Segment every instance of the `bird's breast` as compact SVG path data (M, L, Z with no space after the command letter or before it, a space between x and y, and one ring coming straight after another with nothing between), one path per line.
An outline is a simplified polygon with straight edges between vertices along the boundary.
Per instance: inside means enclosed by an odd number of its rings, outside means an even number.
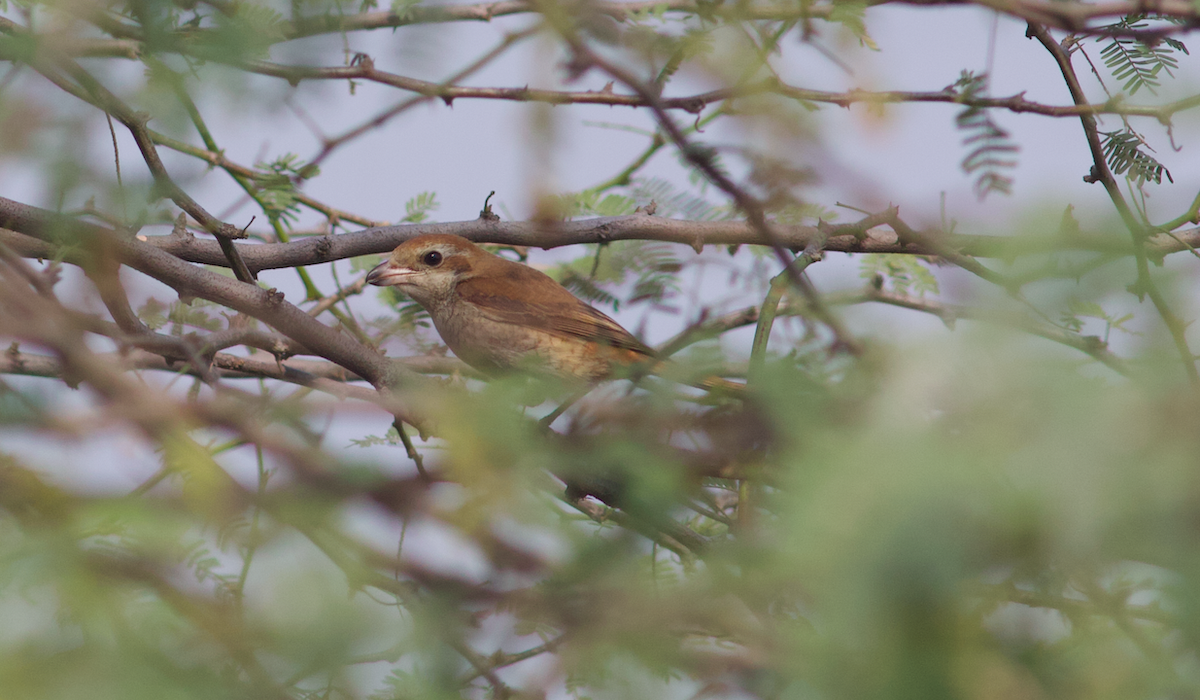
M485 373L495 375L519 371L550 375L570 381L595 382L610 375L620 349L608 347L587 339L531 327L498 321L487 316L480 309L464 304L458 304L430 314L439 333L450 349L464 362Z

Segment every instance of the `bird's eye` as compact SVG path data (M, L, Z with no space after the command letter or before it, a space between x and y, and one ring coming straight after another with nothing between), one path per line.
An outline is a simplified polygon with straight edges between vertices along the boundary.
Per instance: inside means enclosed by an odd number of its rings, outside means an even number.
M442 261L443 257L441 253L436 251L430 251L423 255L421 259L423 263L431 267L437 267Z

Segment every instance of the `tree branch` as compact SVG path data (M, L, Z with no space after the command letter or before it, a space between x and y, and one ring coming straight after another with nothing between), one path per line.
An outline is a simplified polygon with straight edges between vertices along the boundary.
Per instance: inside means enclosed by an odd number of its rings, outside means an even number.
M1194 390L1200 393L1200 374L1196 366L1196 358L1189 347L1186 336L1186 324L1175 315L1151 277L1144 243L1150 232L1149 224L1139 221L1124 197L1106 161L1101 144L1095 117L1085 113L1080 119L1093 159L1092 171L1085 181L1102 183L1131 235L1138 278L1134 292L1140 301L1144 294L1149 297L1167 328L1181 357L1186 374ZM1053 39L1046 28L1030 23L1026 34L1037 39L1056 61L1074 101L1079 105L1087 105L1087 100L1072 66L1069 53Z
M182 296L203 298L228 307L264 322L310 351L348 369L378 387L411 387L421 384L417 376L355 340L317 321L297 307L285 301L281 292L243 283L190 264L145 242L129 237L123 237L109 229L0 198L0 225L15 229L48 242L65 231L72 232L85 247L101 245L122 263L172 287ZM61 250L67 262L85 266L90 259L82 248ZM36 255L52 257L53 246L47 246Z

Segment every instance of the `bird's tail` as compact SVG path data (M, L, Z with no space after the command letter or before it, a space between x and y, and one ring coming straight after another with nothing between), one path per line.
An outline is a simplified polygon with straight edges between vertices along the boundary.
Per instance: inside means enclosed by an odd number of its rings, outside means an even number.
M653 359L628 369L624 377L635 380L648 374L656 375L706 391L721 396L742 399L747 398L749 391L745 383L730 380L714 375L709 375L699 379L686 378L677 364L668 359Z
M746 384L742 382L737 382L713 375L689 384L700 389L724 396L728 396L733 398L744 399L748 396L748 388Z

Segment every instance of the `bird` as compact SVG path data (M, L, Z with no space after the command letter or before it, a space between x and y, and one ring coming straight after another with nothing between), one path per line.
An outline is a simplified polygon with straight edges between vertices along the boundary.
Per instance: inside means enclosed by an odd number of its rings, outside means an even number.
M463 237L445 233L417 236L398 245L387 259L369 271L365 281L376 286L395 286L427 310L441 338L460 360L491 378L519 372L547 376L569 383L593 385L605 380L661 371L665 362L656 352L607 315L574 296L570 291L541 271L487 251ZM745 385L713 376L696 383L699 388L743 392Z

